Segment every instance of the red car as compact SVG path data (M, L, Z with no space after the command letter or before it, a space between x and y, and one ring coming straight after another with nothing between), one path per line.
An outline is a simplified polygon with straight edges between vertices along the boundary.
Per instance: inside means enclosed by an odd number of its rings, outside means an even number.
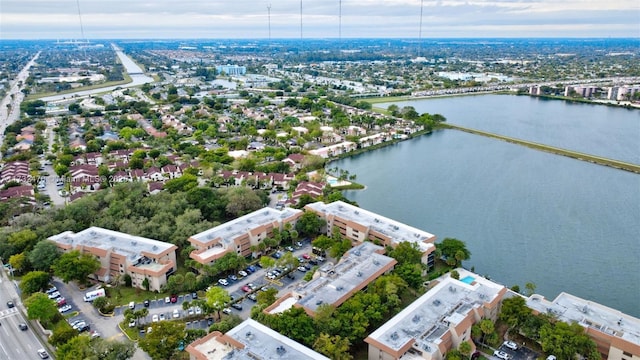
M240 289L244 292L250 292L251 290L249 286L247 285L245 285Z
M309 258L310 260L310 255L309 255L305 253L305 254L302 255L303 258L308 260Z
M178 299L177 295L171 295L170 300L171 303L176 303Z
M57 306L59 307L65 305L66 305L66 301L65 298L61 297L57 299Z

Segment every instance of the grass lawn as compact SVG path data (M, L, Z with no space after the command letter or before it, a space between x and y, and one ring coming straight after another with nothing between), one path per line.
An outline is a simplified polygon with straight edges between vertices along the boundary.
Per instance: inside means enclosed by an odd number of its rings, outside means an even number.
M81 91L96 89L112 86L128 84L132 81L131 77L127 74L123 72L124 80L118 81L114 81L97 84L87 86L83 86L78 88L70 89L58 92L41 93L29 94L24 101L28 101L38 99L44 97L56 95L69 94Z
M107 291L113 304L117 306L125 305L132 301L138 303L142 302L146 299L161 299L172 294L167 293L159 293L148 291L143 290L138 288L134 288L123 286L113 287L107 288Z

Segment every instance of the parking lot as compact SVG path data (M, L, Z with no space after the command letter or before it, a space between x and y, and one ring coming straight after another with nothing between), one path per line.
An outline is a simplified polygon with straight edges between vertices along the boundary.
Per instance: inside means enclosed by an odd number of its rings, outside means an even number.
M101 316L90 302L84 302L84 293L96 289L100 286L80 290L74 283L66 284L55 279L52 283L71 308L66 314L77 311L78 313L68 319L69 322L84 321L88 326L90 332L98 332L104 339L125 339L124 335L119 329L118 324L124 321L124 311L128 308L127 304L116 308L113 316ZM227 311L238 316L243 319L249 318L251 309L256 302L251 300L247 297L250 293L242 289L251 282L256 290L263 287L277 288L279 297L292 290L307 272L293 269L288 276L280 275L275 279L268 279L265 274L272 269L263 269L256 266L255 271L235 281L230 280L227 286L212 284L224 288L242 309L238 309L229 307ZM194 298L192 294L180 294L175 296L175 302L167 302L165 298L158 295L149 298L147 307L149 314L145 317L140 319L135 325L141 328L139 336L144 336L147 328L151 325L155 316L159 321L162 316L166 320L177 320L184 321L188 329L207 329L217 318L217 314L197 315L194 308L191 315L188 310L184 310L182 305L185 301L192 302ZM310 240L303 240L300 245L292 249L294 256L302 258L305 254L312 255ZM134 305L135 311L145 307L143 301ZM142 358L143 354L137 354L136 358ZM309 269L308 259L304 259ZM199 296L204 296L202 291ZM177 318L173 313L177 313Z
M539 358L540 354L526 347L521 344L517 344L510 342L512 344L507 344L506 340L494 353L492 357L495 360L533 360ZM503 355L506 354L508 359L500 358L505 356ZM501 354L497 355L499 351ZM514 346L516 349L514 350Z

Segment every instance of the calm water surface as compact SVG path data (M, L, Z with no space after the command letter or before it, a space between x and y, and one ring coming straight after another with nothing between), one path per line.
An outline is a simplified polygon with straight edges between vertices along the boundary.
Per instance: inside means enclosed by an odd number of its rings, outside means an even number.
M526 282L537 283L537 292L551 298L563 291L599 302L640 318L640 175L537 151L513 144L453 130L446 130L330 164L357 174L357 181L366 185L366 190L344 192L347 197L358 202L360 206L435 234L440 239L454 237L465 241L472 253L472 259L464 265L507 286L518 284L523 289ZM441 113L455 124L444 107L436 112L428 99L425 105L411 104L420 112ZM555 114L562 119L570 116L575 108L569 106ZM492 117L512 121L513 115L496 110ZM453 100L455 112L460 113L458 98L436 100L442 107L444 102ZM475 118L479 117L475 108L467 106L465 110ZM557 128L556 132L574 132L570 126ZM540 140L521 134L520 138L536 141ZM507 101L521 98L496 96ZM569 138L573 136L559 134L555 138ZM625 113L624 109L604 108ZM511 125L503 127L511 129L521 126ZM621 144L620 149L630 148Z

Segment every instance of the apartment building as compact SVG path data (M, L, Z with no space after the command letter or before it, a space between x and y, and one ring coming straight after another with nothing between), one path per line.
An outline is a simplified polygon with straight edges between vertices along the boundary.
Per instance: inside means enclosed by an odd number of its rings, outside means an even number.
M336 265L328 263L317 270L312 280L299 283L290 294L286 295L264 310L266 313L273 314L282 312L294 306L303 308L309 316L314 316L319 305L327 304L337 307L349 299L357 292L363 289L380 276L392 270L397 261L390 257L383 255L385 249L370 242L365 242L347 251Z
M457 347L463 342L467 341L475 348L471 338L471 326L485 318L496 320L504 297L508 290L504 287L463 269L457 269L461 280L451 278L448 273L433 282L438 283L426 293L368 336L364 341L369 344L368 353L368 360L388 360L392 359L415 360L442 360L448 351Z
M145 279L148 279L148 289L154 291L159 291L167 281L167 277L177 270L176 253L177 246L164 242L136 236L97 227L91 227L77 233L68 231L49 237L48 240L54 242L61 251L66 252L74 250L93 255L100 261L101 267L93 277L97 280L107 283L112 282L118 279L122 282L122 277L127 274L132 278L132 286L145 289Z
M189 257L202 264L211 264L228 253L234 252L245 257L252 254L252 246L258 246L265 239L273 236L273 229L283 230L286 224L291 224L293 229L297 220L304 212L297 209L285 208L281 211L266 207L192 236L188 240L195 249Z
M326 221L326 226L323 230L328 236L332 234L334 227L339 229L342 236L357 244L369 240L382 245L394 247L403 242L415 243L422 253L422 262L432 267L435 261L434 255L436 236L421 230L341 201L337 201L327 204L318 202L306 205L304 210L313 212Z
M600 304L562 292L552 301L546 300L543 296L535 294L526 299L526 305L536 313L549 313L559 320L569 323L576 323L584 327L586 333L596 344L603 358L609 360L640 360L640 319L636 318Z
M186 350L189 354L191 360L236 360L253 359L257 360L278 359L317 360L330 360L327 357L251 319L246 320L226 333L226 334L216 331L210 333L206 336L195 341L187 346Z

